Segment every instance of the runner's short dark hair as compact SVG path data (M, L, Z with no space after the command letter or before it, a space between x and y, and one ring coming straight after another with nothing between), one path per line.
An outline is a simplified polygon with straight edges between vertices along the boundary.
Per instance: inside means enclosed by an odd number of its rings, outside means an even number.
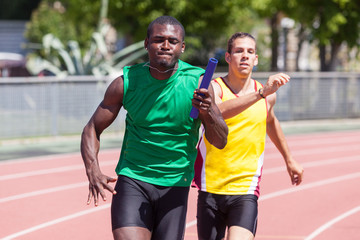
M166 25L167 24L171 25L180 26L180 27L182 31L182 40L184 40L185 36L185 30L182 24L175 18L171 16L167 16L165 15L157 18L150 23L147 29L147 38L149 38L151 34L152 28L154 24Z
M253 39L255 42L256 44L256 41L255 36L254 38L251 34L244 32L237 32L232 35L228 41L227 48L227 52L230 53L231 53L233 45L233 42L238 38L245 38L247 37Z

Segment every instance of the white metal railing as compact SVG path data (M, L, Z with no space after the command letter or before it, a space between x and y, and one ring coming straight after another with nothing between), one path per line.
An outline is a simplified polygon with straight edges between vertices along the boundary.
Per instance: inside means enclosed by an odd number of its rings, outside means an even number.
M80 133L102 99L105 91L111 80L107 77L100 78L92 76L71 76L64 79L53 77L0 78L0 139L41 136L52 136ZM298 72L294 73L288 73L291 77L291 82L278 90L275 111L280 121L289 121L319 119L329 119L360 118L360 73L324 72ZM122 131L124 124L125 111L121 111L120 115L107 131ZM253 78L264 83L272 73L266 72L254 72ZM227 75L226 73L216 72L214 77Z

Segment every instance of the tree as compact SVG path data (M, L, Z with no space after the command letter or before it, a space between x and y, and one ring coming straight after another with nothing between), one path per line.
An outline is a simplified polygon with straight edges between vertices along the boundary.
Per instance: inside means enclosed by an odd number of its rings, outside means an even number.
M337 62L336 61L338 53L342 44L345 43L351 48L356 46L359 47L358 43L360 34L360 2L357 0L333 0L327 2L327 4L313 6L314 15L307 20L306 23L312 22L311 31L313 38L318 41L320 59L321 63L321 71L335 71ZM301 21L305 21L302 17Z
M360 33L360 1L356 0L323 0L319 1L305 0L295 0L280 2L274 0L272 4L276 7L278 11L295 20L300 25L298 33L299 44L298 51L300 51L302 43L307 39L311 42L317 42L319 50L319 55L321 71L335 71L337 64L336 60L339 51L342 45L345 44L350 48L359 47Z
M170 15L176 17L179 21L183 23L187 33L186 40L187 47L183 59L199 65L205 65L209 57L213 57L217 53L219 48L226 49L226 40L234 31L251 31L252 27L258 23L258 17L252 9L247 6L251 1L247 0L225 0L221 2L214 0L200 0L196 1L188 0L145 0L141 1L135 0L62 0L61 4L66 11L58 12L52 6L59 1L51 0L43 0L43 4L47 3L49 13L45 13L39 10L38 17L33 19L28 32L41 33L33 37L31 41L40 43L42 41L41 37L47 33L52 33L63 42L70 40L69 33L75 32L74 40L78 41L82 50L88 47L85 45L91 37L91 33L98 28L98 20L100 6L106 1L109 5L108 10L108 20L125 40L125 46L144 39L146 36L147 25L155 18L162 15ZM53 29L62 24L66 24L70 29L66 31L60 28Z
M152 20L161 15L170 15L175 17L183 23L187 33L186 40L187 48L183 56L184 60L200 65L205 65L210 57L218 56L221 66L223 56L221 55L226 47L226 41L231 34L238 31L244 31L252 33L257 39L257 45L261 59L259 69L268 70L267 61L267 49L271 47L271 70L277 70L278 49L279 39L281 29L280 22L284 16L295 20L298 37L298 47L297 60L304 41L309 41L318 45L322 70L334 70L336 63L336 57L340 47L345 44L351 49L359 47L359 24L360 0L290 0L286 1L278 0L225 0L220 2L215 0L122 0L61 0L61 4L66 11L60 12L53 8L55 0L42 0L48 3L50 14L42 13L34 16L32 21L33 27L28 30L30 38L35 42L40 43L44 34L51 32L65 42L71 39L78 41L81 49L86 49L92 34L99 26L99 20L101 5L109 4L107 18L116 29L121 37L125 39L125 46L144 39L147 26Z
M61 77L69 75L86 75L91 74L100 76L103 75L120 75L124 66L142 57L146 52L143 48L143 41L131 45L113 54L113 50L109 45L109 33L117 34L107 19L107 14L108 0L101 0L100 16L98 18L98 23L97 31L91 33L91 41L89 41L89 49L81 49L78 41L68 38L63 29L59 28L59 24L68 27L70 34L72 30L77 31L66 21L68 20L65 16L66 9L59 1L55 1L52 8L48 1L43 1L38 9L33 15L33 21L27 31L28 37L30 40L35 29L40 29L39 34L33 36L34 40L42 34L43 26L48 27L49 21L44 21L45 17L53 23L57 23L58 32L51 31L42 37L42 42L40 49L36 52L29 55L27 65L30 72L37 74L47 72ZM62 40L55 35L61 36L68 43L64 45ZM115 42L112 38L111 42ZM72 1L67 2L72 4Z
M209 57L214 57L218 47L226 48L226 39L235 31L250 31L251 28L257 21L255 14L247 5L250 1L246 0L225 0L220 2L216 0L144 0L140 2L136 0L110 0L109 15L114 24L126 39L127 43L140 40L145 38L148 24L157 17L164 15L170 15L178 19L184 26L187 34L186 39L187 48L183 56L184 59L198 65L206 65Z
M316 1L310 0L291 0L287 1L275 0L260 0L258 1L253 1L252 6L259 14L261 17L265 17L271 19L272 39L272 70L277 70L277 47L280 27L279 26L281 17L288 17L294 19L298 25L298 39L299 39L297 60L299 57L299 52L304 41L317 42L319 50L319 55L321 71L332 71L336 70L336 59L341 46L345 43L350 48L359 47L360 25L360 1L356 0L320 0Z
M281 19L286 13L290 11L292 5L295 0L284 1L280 0L260 0L256 1L252 1L250 4L253 9L257 12L260 17L268 19L270 30L271 41L270 46L271 50L271 54L270 71L278 71L278 65L277 67L278 57L279 39L281 26L280 25Z
M66 1L43 0L38 7L33 13L31 17L31 21L26 26L25 36L29 42L37 44L41 43L44 35L51 33L62 41L65 42L72 40L76 40L79 44L81 49L87 48L93 32L97 30L97 19L99 19L99 7L96 11L96 14L92 12L86 14L80 11L75 14L71 4ZM84 3L82 9L88 9L87 4ZM62 5L64 1L66 4ZM34 45L30 45L30 47Z

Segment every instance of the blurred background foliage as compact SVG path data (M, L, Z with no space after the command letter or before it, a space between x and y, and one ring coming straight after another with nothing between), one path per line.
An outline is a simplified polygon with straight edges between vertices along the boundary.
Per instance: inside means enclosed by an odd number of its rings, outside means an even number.
M12 0L14 4L4 4L0 11L2 19L16 19L16 17L29 17L29 21L25 35L30 43L41 44L43 37L50 32L62 42L73 40L77 41L81 50L85 51L90 45L92 34L99 30L101 23L105 21L111 24L116 30L118 40L115 51L145 38L148 24L157 17L163 15L171 15L178 19L184 26L186 30L186 50L182 59L197 65L205 65L210 57L217 57L220 61L219 66L226 64L222 58L226 49L227 40L234 32L241 31L249 32L256 37L259 62L258 71L277 71L279 58L279 44L284 32L290 29L295 33L297 40L296 60L299 61L301 49L304 43L309 42L317 47L316 52L321 71L330 71L339 70L338 62L340 48L345 46L346 57L350 60L358 61L360 57L360 0L290 0L286 1L278 0L225 0L221 1L215 0L99 0L35 0L31 1L23 0ZM283 25L283 19L290 19L294 22L292 26ZM26 6L32 10L30 15L20 6ZM297 61L295 70L299 70L299 65ZM41 49L34 49L40 53ZM6 3L6 0L0 2Z

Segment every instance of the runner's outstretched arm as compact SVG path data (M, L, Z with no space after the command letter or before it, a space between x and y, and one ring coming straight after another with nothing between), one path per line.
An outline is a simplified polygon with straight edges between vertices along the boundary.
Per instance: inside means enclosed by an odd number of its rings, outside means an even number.
M89 205L93 197L95 206L99 205L99 194L105 202L106 200L106 196L104 188L114 194L116 194L115 190L108 184L111 182L115 182L117 178L112 178L103 174L102 173L99 166L98 155L100 147L100 135L116 118L122 106L123 90L123 80L121 76L111 83L106 91L103 101L100 103L95 112L83 130L81 140L81 152L87 175L89 182L89 193L87 202Z

